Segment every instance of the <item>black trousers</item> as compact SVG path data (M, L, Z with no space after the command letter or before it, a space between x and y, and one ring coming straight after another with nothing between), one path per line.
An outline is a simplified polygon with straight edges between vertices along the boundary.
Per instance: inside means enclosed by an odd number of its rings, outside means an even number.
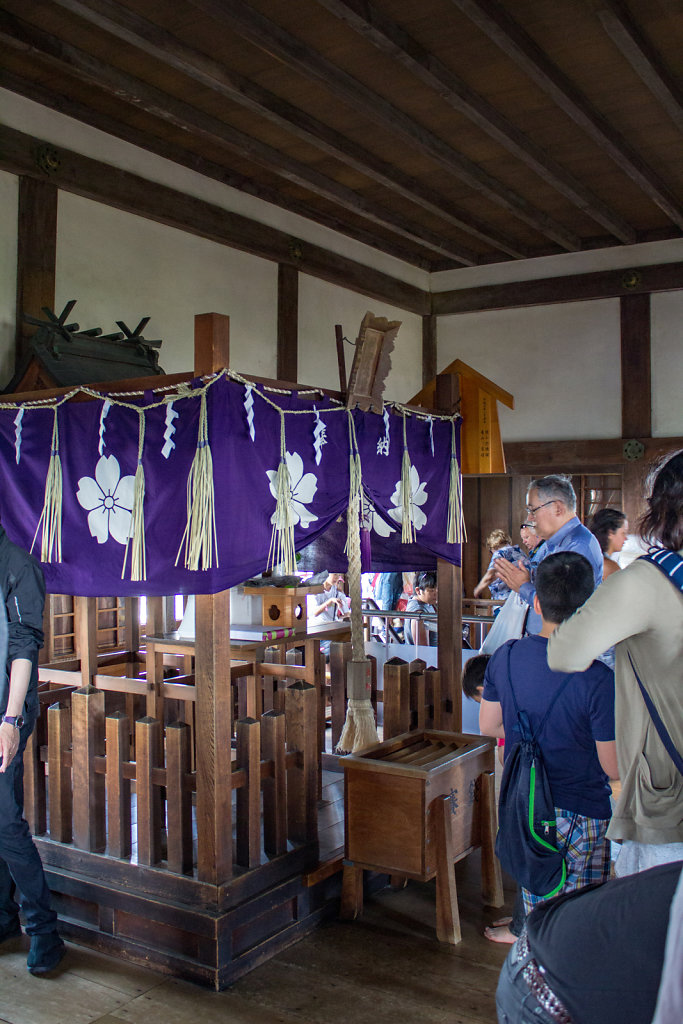
M55 930L57 917L50 905L50 894L40 857L31 837L28 825L23 816L23 756L27 741L35 725L34 718L25 722L20 732L20 742L16 756L5 772L0 773L0 929L6 929L18 915L19 908L14 898L16 888L21 892L25 930L29 935L44 934Z

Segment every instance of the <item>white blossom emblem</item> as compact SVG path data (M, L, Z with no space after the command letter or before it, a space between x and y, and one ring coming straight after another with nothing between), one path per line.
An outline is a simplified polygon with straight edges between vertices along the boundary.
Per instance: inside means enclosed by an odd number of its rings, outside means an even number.
M361 528L369 531L373 530L379 535L383 537L388 537L396 530L388 525L385 521L376 511L372 503L363 494L362 498L361 515Z
M110 536L121 545L125 545L131 533L131 511L133 506L134 484L134 477L129 475L121 478L119 464L114 455L100 457L95 468L95 479L86 476L79 480L79 488L76 496L79 503L88 513L88 524L91 535L96 538L99 544L105 544Z
M303 473L303 460L298 453L285 452L285 459L290 479L290 492L286 498L289 508L292 526L300 524L302 528L307 529L310 523L319 519L305 506L312 501L317 489L317 477L312 473ZM271 495L277 500L277 470L267 470ZM277 509L269 521L276 526Z
M427 524L427 517L420 506L424 505L428 498L424 482L420 482L419 475L417 469L411 465L410 472L410 483L411 493L410 497L412 521L416 531L420 530ZM402 522L402 481L398 480L391 500L393 507L389 509L389 514L396 522Z

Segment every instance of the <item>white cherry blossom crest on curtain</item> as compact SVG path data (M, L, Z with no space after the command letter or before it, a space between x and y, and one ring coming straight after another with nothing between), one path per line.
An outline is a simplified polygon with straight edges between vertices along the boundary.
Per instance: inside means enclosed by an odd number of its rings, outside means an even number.
M414 465L411 465L410 474L410 482L411 492L410 499L413 524L416 531L420 530L427 524L427 517L421 507L429 498L425 488L425 483L420 481L418 472ZM393 507L389 509L389 515L397 522L402 523L402 481L398 480L391 500Z
M134 484L134 477L129 475L121 478L119 464L114 455L106 456L99 457L95 470L95 478L85 477L80 478L78 491L76 496L79 503L88 513L88 525L91 535L96 538L99 544L104 544L111 536L118 544L125 545L131 533L131 511L133 506Z
M363 493L361 508L361 528L369 531L373 530L379 535L383 537L388 537L396 531L379 516L370 500Z
M305 506L312 501L317 489L317 477L312 472L304 473L303 460L297 452L285 452L285 459L290 478L290 493L288 497L288 504L292 525L299 525L306 530L310 523L319 519ZM277 470L267 470L270 491L277 502ZM276 512L269 521L276 526Z

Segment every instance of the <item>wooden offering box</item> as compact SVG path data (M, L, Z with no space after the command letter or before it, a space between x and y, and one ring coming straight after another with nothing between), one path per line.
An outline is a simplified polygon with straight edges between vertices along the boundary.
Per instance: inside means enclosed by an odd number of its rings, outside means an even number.
M245 594L262 597L262 623L265 628L293 627L296 632L307 632L307 620L306 597L310 594L322 592L322 585L296 587L281 587L270 586L245 588Z
M437 876L437 935L442 941L457 942L460 936L453 864L481 846L482 854L482 892L486 903L499 907L503 901L500 869L494 854L496 819L494 779L495 740L475 735L434 731L407 732L344 759L345 787L345 865L341 916L355 918L362 909L362 869L368 869L425 881Z

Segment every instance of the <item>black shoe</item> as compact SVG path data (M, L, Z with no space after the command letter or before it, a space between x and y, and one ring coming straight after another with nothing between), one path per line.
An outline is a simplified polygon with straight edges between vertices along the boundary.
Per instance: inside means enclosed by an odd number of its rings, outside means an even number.
M27 968L29 972L35 975L45 974L55 969L62 959L66 952L66 947L56 930L46 934L32 935L30 949L27 960Z
M22 933L20 922L18 916L11 919L7 925L0 929L0 943L13 938L20 936Z

